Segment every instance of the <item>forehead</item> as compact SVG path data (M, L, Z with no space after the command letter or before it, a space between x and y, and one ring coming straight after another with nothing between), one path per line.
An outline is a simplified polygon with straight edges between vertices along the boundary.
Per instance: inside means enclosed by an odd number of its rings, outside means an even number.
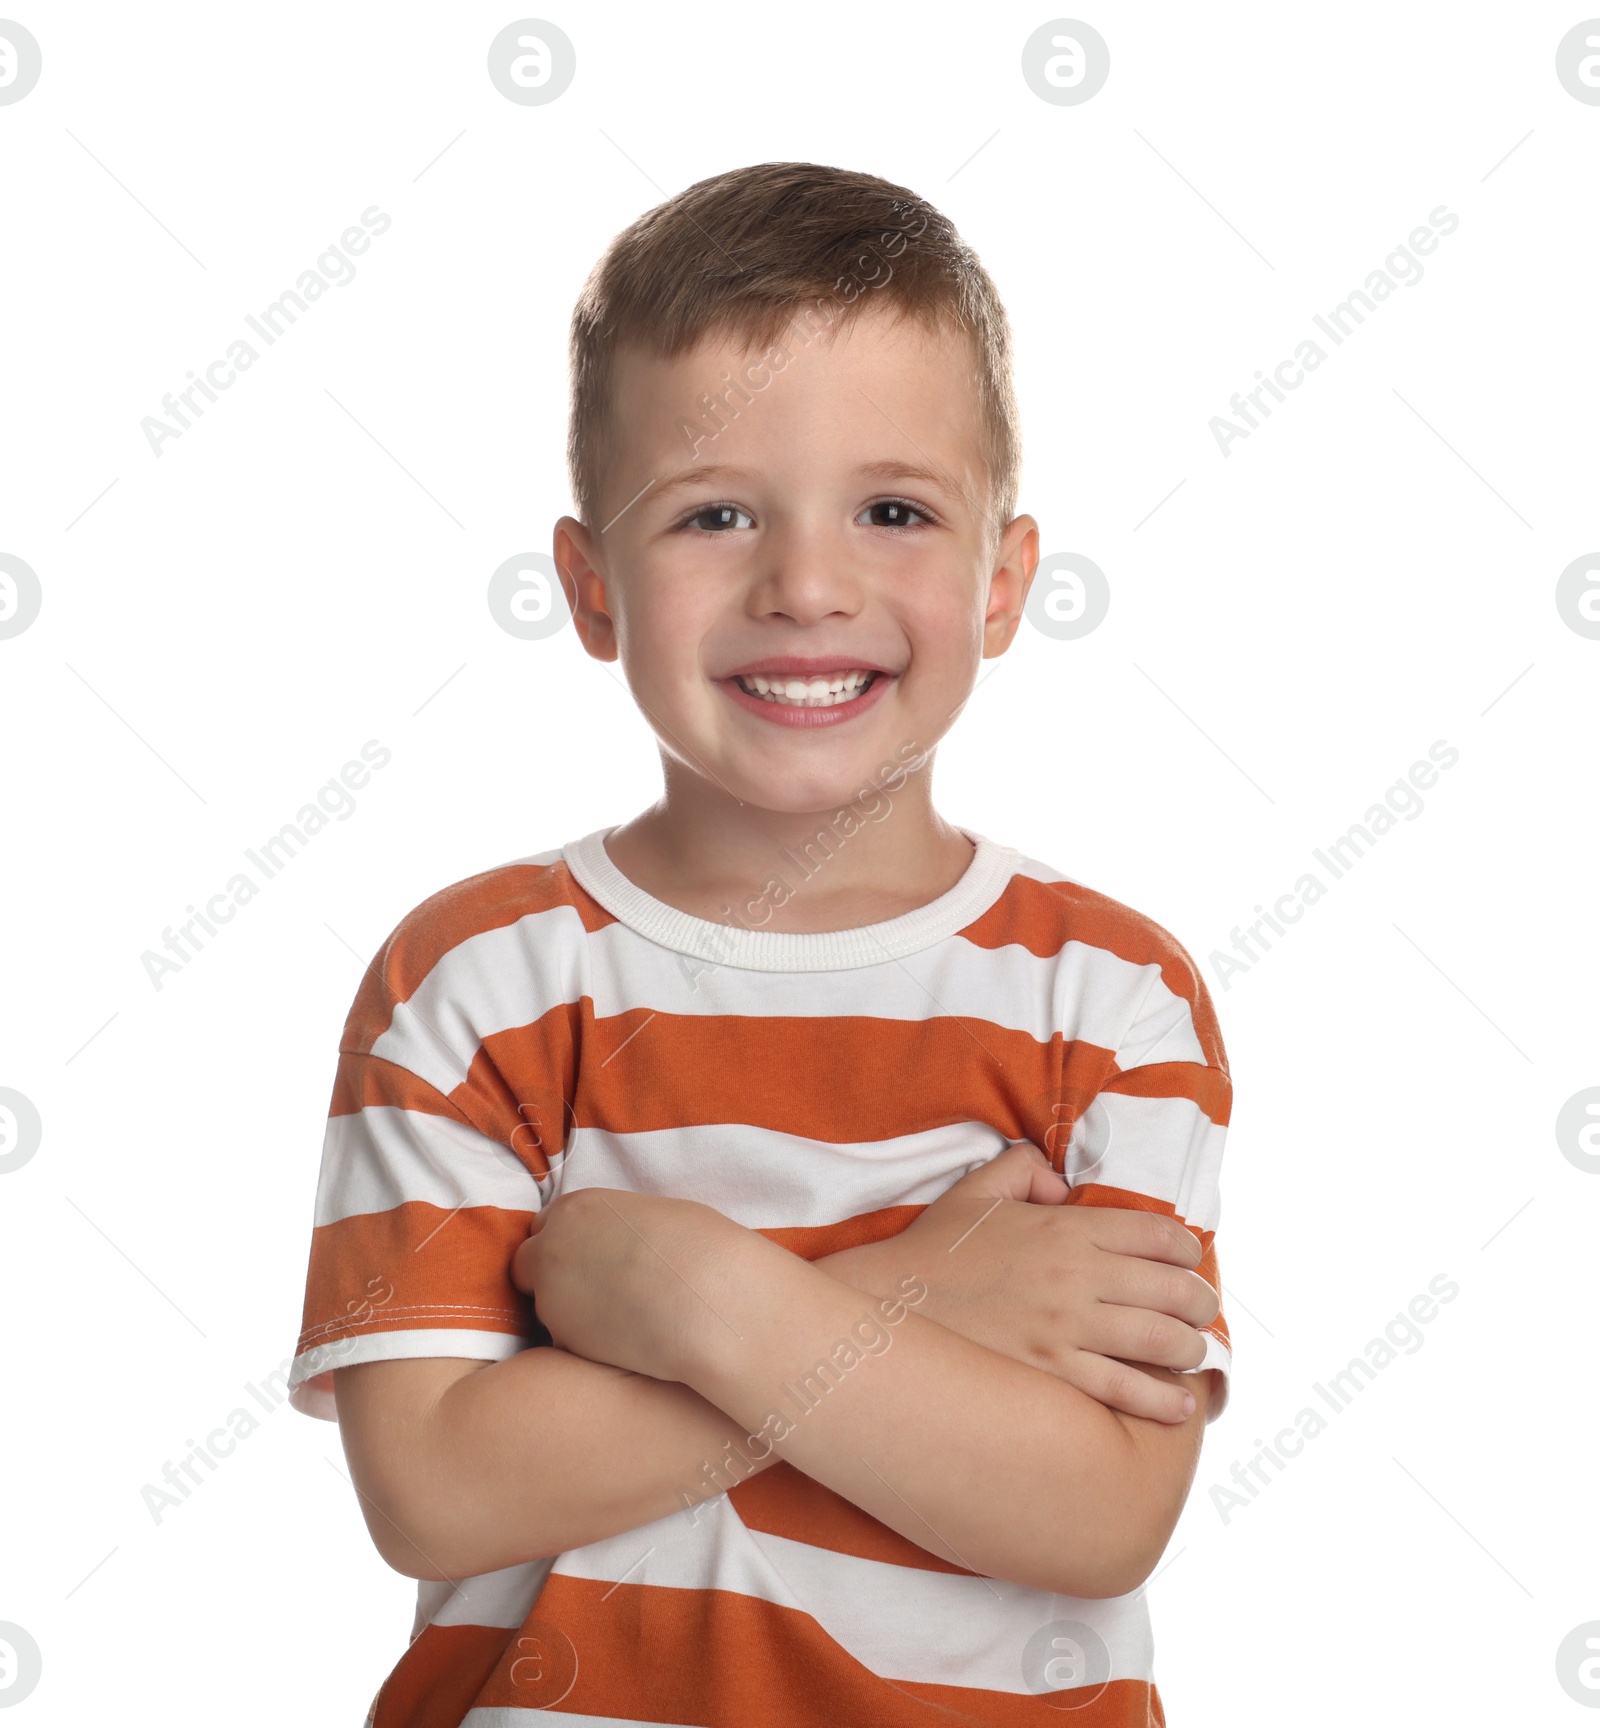
M633 460L661 476L714 463L863 468L918 464L947 473L969 488L979 468L979 409L975 342L967 332L869 307L831 329L814 330L799 316L766 345L741 335L715 334L668 360L629 346L616 355L613 423L619 444Z

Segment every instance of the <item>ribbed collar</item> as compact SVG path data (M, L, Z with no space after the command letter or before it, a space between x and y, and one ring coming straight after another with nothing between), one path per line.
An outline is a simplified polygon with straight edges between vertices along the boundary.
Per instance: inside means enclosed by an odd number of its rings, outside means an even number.
M997 901L1015 870L1018 853L958 824L958 830L973 842L976 852L965 873L948 891L927 904L884 922L828 932L787 932L745 928L698 918L660 901L635 884L613 862L603 843L613 828L597 830L562 847L562 855L575 879L599 904L634 931L662 947L715 964L768 972L806 972L850 969L902 959L946 939L975 920ZM774 871L798 891L804 876L796 862Z

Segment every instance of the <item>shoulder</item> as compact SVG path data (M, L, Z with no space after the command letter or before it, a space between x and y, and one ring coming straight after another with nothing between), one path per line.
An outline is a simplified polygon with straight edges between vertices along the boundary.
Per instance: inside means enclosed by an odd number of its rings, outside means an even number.
M1041 958L1053 958L1086 989L1117 1000L1132 1014L1162 1009L1187 1018L1208 1061L1225 1066L1213 1004L1198 965L1181 940L1153 917L1045 862L1013 849L1013 873L995 903L962 934L981 946L996 948L1015 942Z
M349 1015L342 1044L347 1051L367 1050L390 1024L397 1004L410 1002L421 994L451 996L470 979L479 990L513 972L525 975L560 967L581 948L587 930L611 919L577 883L558 848L487 869L443 887L413 906L393 927L369 962Z
M964 934L984 947L1016 942L1040 956L1060 954L1070 943L1096 948L1136 967L1156 966L1170 989L1191 997L1204 987L1197 965L1179 939L1153 918L1050 865L1013 849L1013 873L997 900Z

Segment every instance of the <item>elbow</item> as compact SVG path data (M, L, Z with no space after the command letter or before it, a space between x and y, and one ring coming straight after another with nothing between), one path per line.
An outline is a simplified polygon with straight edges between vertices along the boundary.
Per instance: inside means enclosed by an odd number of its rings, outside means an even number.
M392 1569L405 1577L426 1582L456 1582L557 1553L543 1543L532 1554L520 1543L513 1552L505 1546L503 1528L484 1529L475 1522L472 1507L418 1494L374 1496L364 1491L359 1495L368 1532L381 1558Z
M1153 1572L1164 1547L1135 1546L1127 1529L1113 1526L1090 1530L1080 1515L1054 1532L1047 1551L1034 1545L1026 1556L1013 1556L1009 1565L993 1573L1018 1583L1066 1597L1085 1600L1105 1600L1125 1596L1137 1590Z
M1059 1594L1090 1600L1106 1600L1127 1596L1139 1590L1155 1573L1169 1545L1181 1506L1170 1511L1163 1507L1153 1518L1151 1508L1143 1508L1138 1516L1129 1515L1134 1510L1133 1496L1110 1494L1103 1503L1110 1509L1104 1516L1086 1517L1081 1499L1062 1518L1052 1545L1054 1563L1032 1582Z
M1045 1581L1045 1587L1057 1594L1083 1600L1108 1600L1129 1595L1140 1587L1154 1569L1154 1564L1140 1565L1125 1557L1120 1556L1092 1565L1086 1565L1080 1561L1064 1574L1056 1575Z
M1106 1587L1092 1592L1096 1596L1118 1596L1131 1594L1144 1586L1156 1571L1170 1543L1181 1506L1168 1517L1164 1517L1142 1534L1123 1532L1118 1551L1108 1559L1101 1578Z
M371 1540L385 1564L402 1575L420 1581L451 1581L474 1574L471 1566L462 1566L442 1522L423 1517L421 1509L386 1496L382 1501L363 1491L360 1497L363 1514Z

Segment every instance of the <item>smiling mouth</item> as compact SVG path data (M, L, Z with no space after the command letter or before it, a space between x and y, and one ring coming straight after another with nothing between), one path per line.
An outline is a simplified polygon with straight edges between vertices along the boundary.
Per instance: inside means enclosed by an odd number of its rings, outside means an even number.
M809 677L776 675L770 678L760 675L738 675L734 680L747 695L781 706L823 708L841 705L860 697L883 673L856 669Z

